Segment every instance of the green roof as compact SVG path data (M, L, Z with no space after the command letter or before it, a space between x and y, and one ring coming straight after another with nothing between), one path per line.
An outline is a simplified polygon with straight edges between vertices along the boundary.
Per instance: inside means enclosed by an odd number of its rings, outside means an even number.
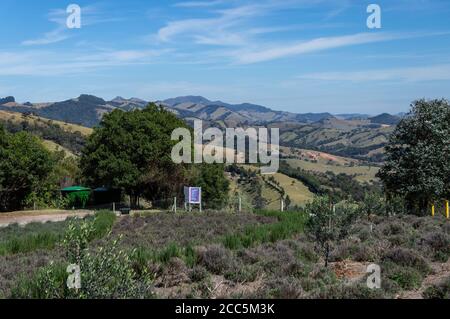
M80 186L70 186L72 187L68 187L61 190L62 191L68 192L85 191L91 191L91 189L89 188L84 187Z

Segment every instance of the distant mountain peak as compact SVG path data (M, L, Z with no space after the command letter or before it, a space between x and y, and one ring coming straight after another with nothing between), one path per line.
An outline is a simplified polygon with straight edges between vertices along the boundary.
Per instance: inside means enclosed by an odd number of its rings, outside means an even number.
M212 103L211 101L201 96L195 96L189 95L191 96L181 96L174 98L167 99L163 101L166 104L170 106L174 106L178 104L185 103L190 103L207 105Z
M8 96L4 98L0 98L0 105L3 105L9 103L15 103L15 98L12 96Z
M86 94L82 94L76 99L80 102L95 104L103 105L107 102L103 99L93 95Z
M371 122L372 123L390 125L395 125L399 123L401 119L400 117L392 115L388 113L382 113L382 114L369 118L369 119Z

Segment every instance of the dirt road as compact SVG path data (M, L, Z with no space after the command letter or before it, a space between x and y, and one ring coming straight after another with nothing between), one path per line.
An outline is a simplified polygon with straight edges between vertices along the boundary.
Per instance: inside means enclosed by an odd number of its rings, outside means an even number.
M70 217L77 217L82 218L88 215L94 214L94 211L86 210L38 210L36 211L24 211L8 213L0 213L0 228L16 223L23 226L24 225L35 222L39 222L44 223L49 221L54 222L63 221Z

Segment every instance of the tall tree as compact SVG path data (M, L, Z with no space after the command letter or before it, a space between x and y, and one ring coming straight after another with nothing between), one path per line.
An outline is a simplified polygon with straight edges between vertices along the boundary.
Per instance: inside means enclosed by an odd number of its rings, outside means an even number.
M27 133L23 132L12 134L7 133L0 127L0 210L13 210L22 208L27 197L34 193L39 193L42 188L47 186L46 182L54 169L55 161L51 153L47 151L39 139Z
M450 194L450 106L447 100L420 100L413 103L410 113L399 123L391 137L389 143L386 147L386 154L387 158L384 166L377 175L382 179L387 195L400 195L404 197L407 203L409 211L416 214L423 214L430 201L441 198L448 198Z
M95 128L93 133L88 140L80 161L81 169L83 175L91 186L100 186L117 187L123 189L131 198L132 205L136 205L140 196L151 200L155 200L168 197L178 193L185 178L185 166L174 164L171 158L171 150L176 142L171 140L171 133L175 128L186 127L186 124L172 113L152 103L143 110L135 110L127 112L116 110L104 116L99 126Z

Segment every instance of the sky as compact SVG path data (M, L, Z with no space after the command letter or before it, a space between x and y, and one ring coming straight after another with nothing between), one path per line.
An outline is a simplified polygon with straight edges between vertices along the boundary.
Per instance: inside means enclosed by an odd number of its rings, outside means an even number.
M378 114L384 112L395 113L408 111L411 101L422 98L450 98L450 0L254 0L121 1L1 0L0 5L0 96L14 95L17 101L45 102L66 100L84 94L91 94L107 99L117 97L136 97L151 101L186 95L200 95L210 99L233 103L249 102L296 113L315 112ZM74 3L81 8L81 28L67 28L67 6ZM368 4L377 4L381 9L381 28L372 29L367 27Z

